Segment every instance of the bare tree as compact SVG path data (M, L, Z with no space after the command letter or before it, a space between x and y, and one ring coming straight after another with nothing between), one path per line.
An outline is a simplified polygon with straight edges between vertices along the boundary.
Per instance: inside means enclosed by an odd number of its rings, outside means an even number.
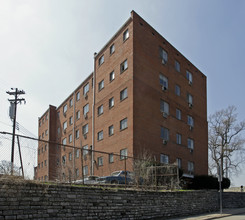
M209 166L209 170L212 175L217 168L217 174L220 166L221 166L222 174L228 177L228 173L237 173L240 171L241 165L245 160L245 150L244 146L245 140L241 135L242 131L245 130L245 121L237 122L237 115L235 106L230 106L226 109L223 109L215 113L209 117L209 137L208 144L210 157Z
M4 160L0 161L0 174L7 175L11 175L11 168L12 166L10 161L9 161ZM13 169L13 175L19 175L19 171L18 167L14 166Z

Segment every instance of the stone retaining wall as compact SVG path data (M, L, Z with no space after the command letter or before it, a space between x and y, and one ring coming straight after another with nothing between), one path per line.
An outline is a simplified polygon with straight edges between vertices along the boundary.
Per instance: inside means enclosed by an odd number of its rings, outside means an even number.
M7 219L85 219L149 219L161 217L165 218L170 217L183 216L215 211L219 209L219 194L215 191L196 191L174 192L152 192L125 190L114 190L73 186L55 185L38 184L22 182L23 183L8 183L0 181L0 220ZM227 207L231 208L244 207L245 203L245 194L241 193L224 193L224 208Z

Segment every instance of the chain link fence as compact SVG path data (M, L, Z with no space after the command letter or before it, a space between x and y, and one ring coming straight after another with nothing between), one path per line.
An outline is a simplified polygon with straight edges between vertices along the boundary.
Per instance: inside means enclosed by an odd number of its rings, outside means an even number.
M126 187L135 187L145 189L175 189L179 187L179 170L177 164L160 164L153 160L151 156L143 155L137 159L128 155L127 149L124 149L119 152L106 152L93 150L91 146L75 146L42 140L17 134L15 140L13 174L26 177L24 179L31 179L43 182L48 181L73 184L84 184L109 186ZM0 174L11 174L12 163L11 165L12 133L0 132L0 147L1 151L0 158Z

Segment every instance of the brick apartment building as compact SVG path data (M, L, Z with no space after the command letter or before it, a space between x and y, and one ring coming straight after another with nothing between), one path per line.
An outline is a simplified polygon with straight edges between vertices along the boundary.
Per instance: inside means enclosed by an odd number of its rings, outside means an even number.
M53 180L59 178L67 178L71 173L79 179L83 175L107 175L113 171L122 169L124 163L123 156L140 157L144 151L148 152L158 161L162 163L172 163L177 162L186 175L201 174L208 174L208 139L207 116L206 83L206 76L201 72L153 28L136 13L132 11L131 16L118 31L94 57L94 70L59 107L49 106L48 110L39 118L39 138L48 142L39 141L38 152L38 165L36 169L36 179L41 180ZM133 170L132 158L127 158L127 170ZM108 152L108 155L97 152L89 153L85 149ZM63 146L62 144L74 146L84 149L84 151ZM117 153L122 157L114 157ZM61 144L59 145L49 142L56 142Z

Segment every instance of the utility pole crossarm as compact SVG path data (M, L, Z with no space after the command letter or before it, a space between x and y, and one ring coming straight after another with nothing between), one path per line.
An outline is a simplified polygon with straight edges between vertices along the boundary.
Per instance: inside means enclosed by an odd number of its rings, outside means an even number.
M18 88L15 88L15 91L6 91L6 93L10 95L14 95L14 99L9 99L7 100L11 103L11 107L10 108L13 112L13 117L10 116L11 119L13 119L13 128L12 143L11 160L11 175L13 175L14 159L14 150L15 136L16 120L17 104L22 102L22 100L25 104L25 99L23 98L18 99L18 95L22 95L26 93L22 90L18 90ZM12 87L11 90L14 90ZM12 109L13 108L15 109Z

